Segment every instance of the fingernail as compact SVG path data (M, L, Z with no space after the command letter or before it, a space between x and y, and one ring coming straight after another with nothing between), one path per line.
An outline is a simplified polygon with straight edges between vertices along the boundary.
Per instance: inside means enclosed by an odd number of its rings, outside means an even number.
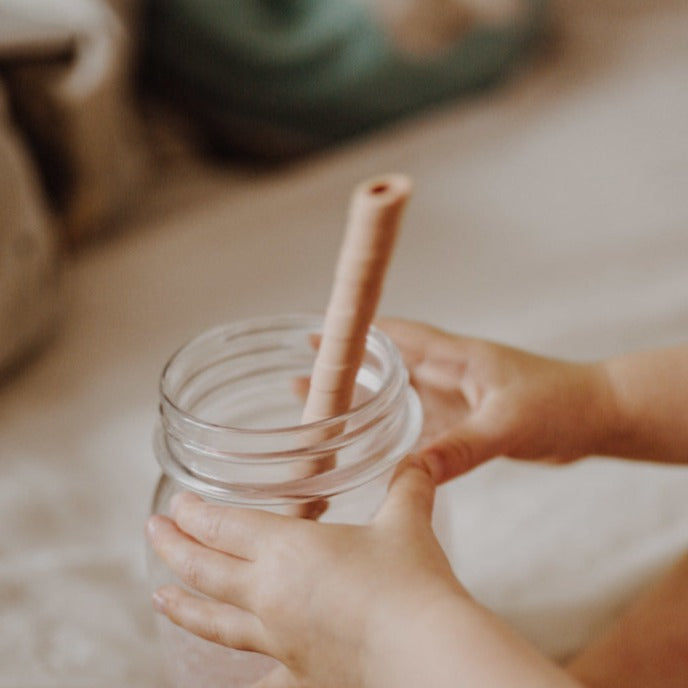
M166 600L160 591L155 591L152 597L152 605L156 612L163 614L166 612Z
M154 515L149 517L146 523L145 529L147 537L150 539L154 538L158 532L161 524L161 516Z

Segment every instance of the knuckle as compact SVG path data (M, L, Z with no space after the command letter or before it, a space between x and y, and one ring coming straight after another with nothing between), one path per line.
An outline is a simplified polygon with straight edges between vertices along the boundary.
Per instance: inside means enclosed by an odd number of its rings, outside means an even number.
M208 617L204 635L205 635L206 639L217 644L226 645L226 636L222 622L219 614L213 613Z
M198 561L193 556L187 555L181 560L178 572L181 578L186 584L195 589L201 589L204 578L203 573Z
M203 536L205 541L210 545L216 545L220 542L223 524L222 514L216 509L209 509L206 514Z

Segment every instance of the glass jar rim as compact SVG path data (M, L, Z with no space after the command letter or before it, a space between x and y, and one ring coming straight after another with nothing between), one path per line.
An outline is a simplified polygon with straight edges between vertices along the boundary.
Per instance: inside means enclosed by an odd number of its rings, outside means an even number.
M210 430L237 437L277 437L281 435L304 434L310 432L325 433L328 429L356 419L368 417L374 408L384 403L389 394L389 387L402 368L405 378L406 372L398 350L389 337L373 325L369 329L367 337L383 352L387 369L378 390L369 397L340 415L307 423L264 428L251 428L218 423L206 420L183 408L174 398L170 376L175 366L181 362L181 358L195 348L219 338L227 342L241 337L282 328L313 328L313 334L317 334L324 322L321 314L296 313L276 316L257 316L215 326L188 340L175 351L164 366L159 383L162 415L175 416L188 425L200 430ZM321 443L320 450L330 447L335 450L347 433L338 433L332 439ZM292 458L285 456L285 452L277 452L280 462L303 460L303 449L293 450L300 454ZM235 453L234 460L239 458Z
M171 356L160 378L160 418L154 437L156 456L163 472L184 488L213 499L235 503L267 505L326 498L371 481L396 463L416 442L422 421L422 410L397 347L387 335L373 327L368 331L365 355L359 370L361 390L366 390L363 400L344 414L307 424L255 427L217 423L213 415L214 404L225 398L228 387L236 383L248 394L249 406L262 397L252 397L253 381L261 377L277 384L277 399L283 400L284 382L310 374L316 350L308 338L321 332L324 318L319 314L293 314L256 317L216 326L189 340ZM336 463L322 471L317 468L327 465L331 456L337 456ZM209 404L210 418L203 418L204 404ZM290 412L289 419L298 411L298 403Z

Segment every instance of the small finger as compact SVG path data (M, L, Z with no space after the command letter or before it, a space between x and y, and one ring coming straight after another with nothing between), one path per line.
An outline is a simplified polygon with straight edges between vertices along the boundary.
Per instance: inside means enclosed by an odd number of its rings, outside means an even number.
M259 619L251 613L225 603L197 596L173 585L169 585L156 590L153 596L153 605L158 612L163 614L175 624L206 640L238 650L266 652L267 643L263 626Z
M207 547L248 560L255 559L260 544L278 528L283 517L264 511L253 509L244 509L230 506L209 504L191 493L178 493L171 502L171 513L179 529Z
M246 561L204 546L190 537L179 529L172 520L162 516L154 516L149 519L147 526L147 534L154 550L173 572L188 586L209 596L245 609L248 607L248 594L251 564Z

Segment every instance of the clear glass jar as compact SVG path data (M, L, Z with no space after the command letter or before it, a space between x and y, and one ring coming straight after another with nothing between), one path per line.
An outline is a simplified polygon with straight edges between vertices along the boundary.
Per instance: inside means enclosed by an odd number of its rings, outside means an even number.
M352 409L344 415L301 426L303 380L309 376L315 357L313 338L321 329L322 317L295 315L253 319L213 329L192 340L174 355L164 369L161 380L160 420L155 432L155 453L163 472L152 503L154 513L167 513L171 496L180 491L192 491L213 502L293 514L312 502L328 505L318 520L325 522L367 523L381 503L392 469L416 443L422 423L421 408L395 345L381 332L372 327L367 338L365 356L357 376ZM175 688L243 688L251 685L275 666L274 660L257 654L227 649L196 638L161 616L158 621L169 684ZM152 587L173 581L173 576L152 553L148 559Z

